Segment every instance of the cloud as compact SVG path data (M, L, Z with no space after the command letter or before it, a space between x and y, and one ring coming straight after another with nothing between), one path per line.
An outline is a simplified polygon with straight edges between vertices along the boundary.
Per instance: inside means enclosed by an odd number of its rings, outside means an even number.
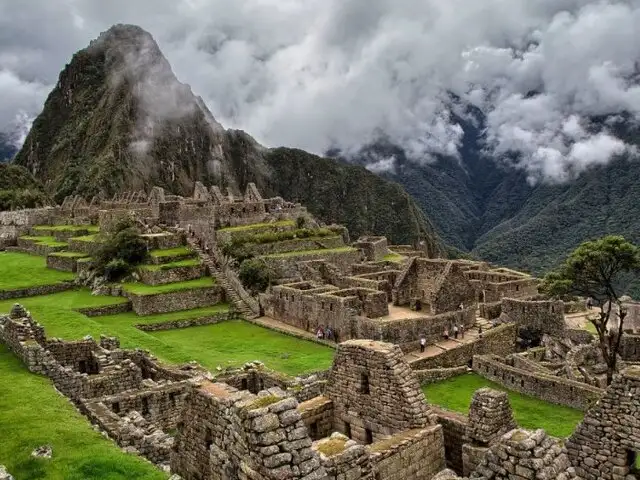
M0 83L0 98L39 86L37 96L14 96L19 100L0 105L0 125L22 111L34 116L43 104L42 86L54 86L58 72L72 53L114 23L135 23L152 32L180 80L190 84L224 126L244 129L268 146L288 145L321 153L332 147L351 154L382 136L403 147L414 162L431 162L435 155L459 156L463 132L455 119L466 103L474 105L486 115L486 151L499 161L504 158L529 172L532 179L547 178L561 180L628 149L602 126L594 130L590 117L624 113L634 122L640 117L640 0L447 0L235 0L142 0L130 1L66 0L58 2L31 0L28 8L10 0L0 0L0 72L8 72L15 79L12 85Z

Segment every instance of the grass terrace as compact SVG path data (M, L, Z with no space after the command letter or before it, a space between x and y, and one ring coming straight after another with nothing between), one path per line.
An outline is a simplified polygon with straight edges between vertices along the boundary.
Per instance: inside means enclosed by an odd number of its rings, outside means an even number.
M147 285L143 283L125 283L122 285L124 290L129 293L136 295L150 295L202 288L207 288L215 285L215 280L211 277L203 277L198 279L189 281L177 282L154 286Z
M166 257L171 257L186 256L193 255L193 251L187 247L175 247L177 248L168 249L152 250L149 252L150 256L159 258Z
M151 271L168 270L176 268L187 267L196 267L201 265L201 261L198 259L189 259L187 260L177 261L169 263L161 264L148 264L140 266L137 268Z
M267 223L261 223L222 228L217 231L222 232L233 232L248 231L257 229L261 229L271 227L288 227L295 226L295 221L291 220L282 220L282 221Z
M214 372L218 366L224 367L231 366L238 367L247 361L260 360L271 368L287 374L296 375L330 367L335 352L331 348L289 336L239 320L229 321L214 325L156 332L143 332L133 325L144 323L157 323L172 320L197 318L224 312L227 306L222 304L200 309L139 317L134 312L89 318L76 311L81 308L108 305L127 302L121 297L94 296L87 288L55 294L26 298L19 300L45 328L48 337L57 337L67 340L76 340L90 334L97 340L101 334L118 336L124 348L146 348L165 362L182 363L195 360ZM9 312L16 299L0 302L0 312Z
M74 279L74 274L50 269L46 268L46 258L39 256L35 256L23 253L11 252L0 252L0 291L5 290L15 290L24 288L56 284L65 281L69 281Z
M271 254L262 256L261 258L281 258L301 256L310 255L318 255L327 254L342 253L353 252L358 250L352 247L339 247L341 248L327 249L310 250L294 251Z
M544 428L548 434L560 438L564 438L570 435L583 417L584 413L576 409L557 405L511 391L476 374L466 374L423 387L428 402L456 412L467 414L474 392L478 389L485 387L507 392L513 411L515 419L519 426L528 429Z
M67 232L84 231L88 231L92 233L99 233L99 227L95 225L40 225L32 228L35 231L52 231Z
M62 252L56 252L49 254L51 256L69 258L79 258L77 259L89 257L89 255L85 253L79 252L64 251Z
M3 413L0 417L0 460L17 479L82 480L93 479L126 480L134 478L141 480L160 480L169 477L149 463L134 455L124 453L118 446L95 431L85 417L76 411L72 404L53 389L50 381L44 377L29 373L19 360L4 345L0 344L0 409ZM52 459L37 459L30 456L33 449L46 444L52 445L53 455Z
M86 242L94 242L97 240L98 234L91 234L89 235L88 235L77 237L72 238L72 240Z
M404 256L393 252L390 253L384 256L384 260L387 261L396 262L400 262L404 260L405 258Z
M57 240L51 236L21 236L20 239L26 240L33 241L37 243L53 247L62 247L67 246L67 242L61 242Z

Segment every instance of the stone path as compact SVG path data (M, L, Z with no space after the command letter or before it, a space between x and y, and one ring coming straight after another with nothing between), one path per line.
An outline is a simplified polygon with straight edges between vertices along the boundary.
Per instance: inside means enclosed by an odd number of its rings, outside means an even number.
M284 333L328 346L332 348L336 348L336 343L330 341L320 340L312 333L302 329L284 323L267 316L264 316L246 320L260 326Z
M484 332L492 328L491 323L482 317L477 317L475 327L465 331L464 339L460 337L457 339L451 338L447 340L443 340L427 346L424 352L417 350L407 353L404 358L410 364L426 358L430 358L472 342L478 339L479 335L479 328L481 325Z

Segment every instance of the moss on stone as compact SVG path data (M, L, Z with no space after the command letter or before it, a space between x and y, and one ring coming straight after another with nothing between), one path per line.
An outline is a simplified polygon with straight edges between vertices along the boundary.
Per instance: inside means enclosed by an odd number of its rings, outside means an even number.
M333 438L318 444L316 448L319 452L328 457L336 455L344 451L347 440L343 438Z
M273 404L279 402L283 398L273 395L259 397L255 400L246 407L247 410L253 410L266 407Z

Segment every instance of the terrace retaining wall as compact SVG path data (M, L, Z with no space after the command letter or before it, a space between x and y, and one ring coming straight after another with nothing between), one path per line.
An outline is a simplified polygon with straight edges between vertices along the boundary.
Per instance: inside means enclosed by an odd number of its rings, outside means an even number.
M220 286L214 286L147 295L139 295L128 293L126 295L131 301L133 310L140 316L161 313L165 313L211 306L224 301L224 291Z
M0 301L17 298L22 298L36 296L47 295L75 289L78 287L72 282L62 282L57 284L29 287L21 289L0 291Z
M200 278L205 275L205 271L206 269L204 265L197 265L195 266L186 266L167 269L151 270L144 268L140 268L137 272L142 282L148 285L154 286L177 282L193 280Z
M603 394L604 390L579 382L540 373L512 367L503 363L495 355L478 355L473 358L473 369L476 373L509 389L549 402L574 408L585 411L593 405Z

